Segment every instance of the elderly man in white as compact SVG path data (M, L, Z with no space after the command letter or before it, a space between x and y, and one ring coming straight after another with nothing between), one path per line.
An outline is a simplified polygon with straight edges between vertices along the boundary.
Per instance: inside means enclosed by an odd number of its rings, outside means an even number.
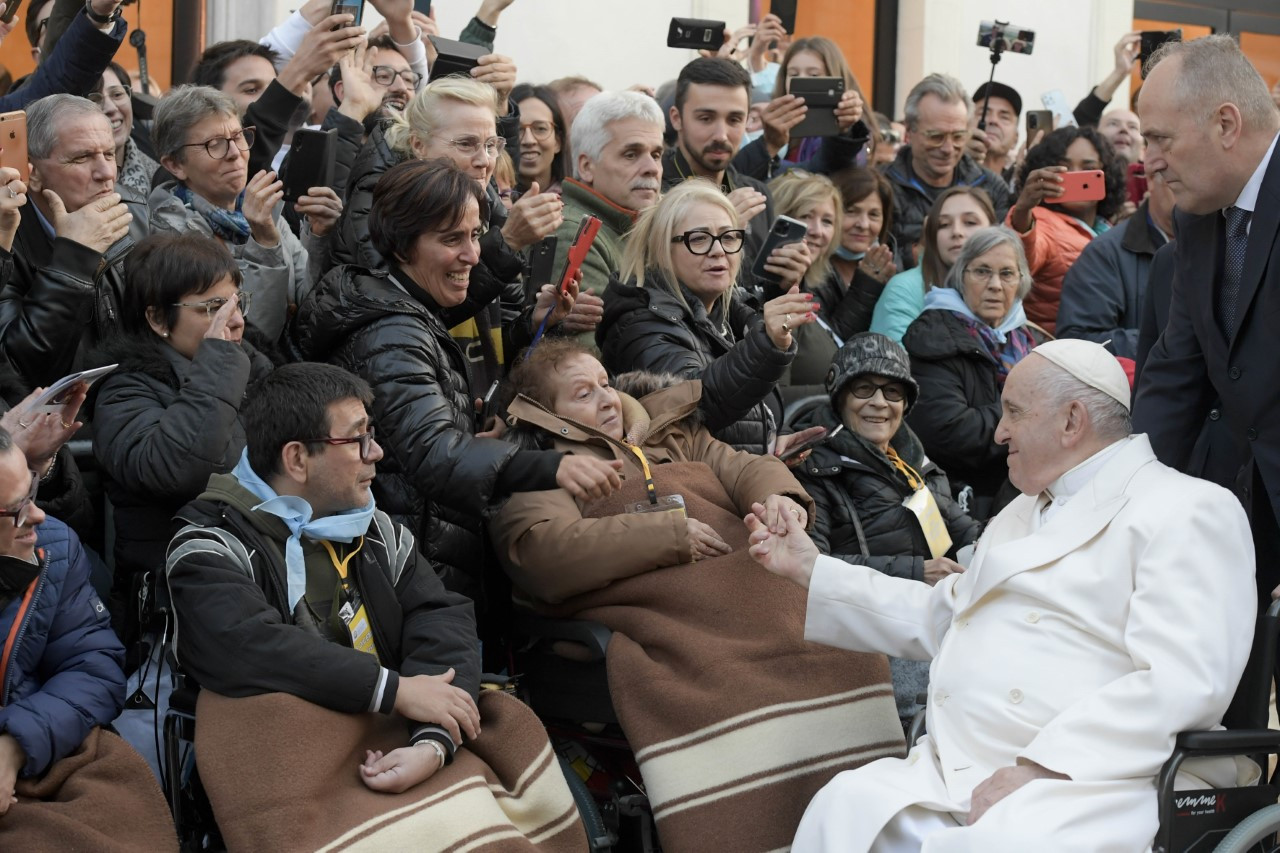
M1058 340L1042 345L1009 372L995 440L1008 446L1009 477L1023 494L990 522L967 569L929 587L820 555L802 529L784 518L771 530L762 523L762 507L747 518L753 556L767 568L809 588L806 639L834 646L931 662L926 734L904 759L884 759L835 777L812 801L796 834L793 850L808 851L1141 851L1149 849L1158 826L1154 778L1172 750L1177 732L1219 725L1247 661L1256 615L1252 542L1245 513L1230 492L1158 463L1145 436L1130 435L1129 386L1116 360L1096 343ZM1234 784L1248 772L1242 762L1213 758L1186 787Z

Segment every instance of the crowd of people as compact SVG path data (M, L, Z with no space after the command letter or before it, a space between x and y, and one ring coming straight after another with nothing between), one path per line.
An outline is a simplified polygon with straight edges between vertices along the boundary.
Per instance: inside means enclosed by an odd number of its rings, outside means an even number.
M30 171L0 166L0 735L0 847L175 850L178 842L158 780L157 731L130 737L121 710L162 706L177 674L199 686L198 772L228 849L320 847L343 838L444 849L485 838L497 849L580 850L586 833L543 720L494 684L513 678L522 616L593 621L613 632L606 656L611 698L665 849L858 850L919 850L937 832L962 849L1091 849L1118 825L1137 851L1155 832L1154 776L1180 730L1218 724L1245 667L1256 606L1271 600L1280 535L1274 407L1263 350L1277 286L1267 247L1278 225L1280 102L1228 36L1163 47L1133 103L1111 103L1138 58L1138 34L1119 39L1114 70L1080 100L1071 122L1021 141L1022 95L1003 81L975 88L939 69L910 87L899 122L874 108L835 41L792 35L770 14L687 63L675 78L608 92L585 76L530 81L493 43L507 0L483 0L459 37L483 53L468 73L435 76L437 23L406 0L367 0L384 21L368 30L327 0L309 0L260 40L209 44L187 80L150 99L116 55L127 31L118 0L30 0L0 35L24 25L38 68L0 97L2 110L25 110ZM803 136L809 109L791 81L835 77L844 83L823 135ZM322 185L297 187L304 135L326 132L333 160ZM1098 196L1063 199L1074 173L1102 173ZM600 226L575 273L565 272L585 218ZM928 735L914 748L903 735L927 694ZM1226 566L1211 592L1192 580L1206 561ZM53 398L41 392L64 377L100 368ZM1197 769L1199 781L1248 775L1218 766ZM1017 667L981 666L1019 645ZM1114 809L1080 810L1087 797L1109 797ZM1198 615L1174 592L1196 587ZM165 688L151 669L177 661Z

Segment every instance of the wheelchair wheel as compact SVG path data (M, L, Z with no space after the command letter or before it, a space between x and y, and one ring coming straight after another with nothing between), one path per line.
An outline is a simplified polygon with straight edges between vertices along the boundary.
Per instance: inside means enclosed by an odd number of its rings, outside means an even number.
M617 843L617 836L609 831L600 812L599 807L586 784L564 757L557 755L559 764L574 800L586 830L590 853L602 853L613 850Z
M1234 828L1215 848L1214 853L1248 853L1257 849L1272 851L1276 850L1273 837L1280 829L1280 804L1273 804L1255 812ZM1254 847L1265 840L1269 842L1261 848Z

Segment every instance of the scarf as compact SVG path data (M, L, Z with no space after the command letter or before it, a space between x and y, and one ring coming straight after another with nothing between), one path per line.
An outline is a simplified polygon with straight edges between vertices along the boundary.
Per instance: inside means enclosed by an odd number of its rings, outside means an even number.
M977 317L965 302L959 292L949 287L934 287L925 296L924 310L949 310L964 323L970 335L976 339L996 362L998 384L1002 387L1010 370L1035 347L1035 341L1026 325L1027 321L1021 300L1016 300L1011 309L999 326L993 327Z
M185 206L205 219L214 236L235 245L243 245L248 242L250 235L250 226L242 211L244 190L238 195L234 211L227 211L215 207L202 197L192 192L186 185L179 182L172 192Z
M249 465L246 448L232 473L244 488L264 502L252 508L281 518L290 531L285 550L288 605L290 613L304 596L306 589L306 572L301 540L304 535L311 539L349 543L367 532L375 511L375 504L372 498L366 506L315 519L311 518L313 511L308 502L298 496L280 496Z
M146 199L151 193L153 176L159 168L159 164L141 151L132 138L128 138L125 145L123 163L117 163L118 175L116 183L131 188L141 199Z

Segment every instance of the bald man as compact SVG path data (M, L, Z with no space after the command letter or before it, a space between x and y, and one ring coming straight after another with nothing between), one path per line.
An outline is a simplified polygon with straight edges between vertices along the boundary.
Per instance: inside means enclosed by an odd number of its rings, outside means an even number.
M793 851L927 851L931 853L1093 850L1148 851L1158 827L1155 777L1172 751L1178 732L1218 725L1232 697L1249 654L1255 614L1248 521L1234 496L1217 486L1179 473L1157 461L1145 436L1130 434L1128 381L1114 356L1093 342L1061 340L1043 344L1012 369L1005 383L996 441L1008 446L1009 477L1022 494L988 524L968 568L930 587L820 555L801 527L787 522L781 534L748 515L752 556L766 568L809 589L804 639L846 649L931 661L927 729L906 759L887 758L837 776L812 801L794 839ZM1235 782L1235 759L1212 759L1191 768L1179 788ZM1204 582L1205 566L1214 566L1213 584Z

